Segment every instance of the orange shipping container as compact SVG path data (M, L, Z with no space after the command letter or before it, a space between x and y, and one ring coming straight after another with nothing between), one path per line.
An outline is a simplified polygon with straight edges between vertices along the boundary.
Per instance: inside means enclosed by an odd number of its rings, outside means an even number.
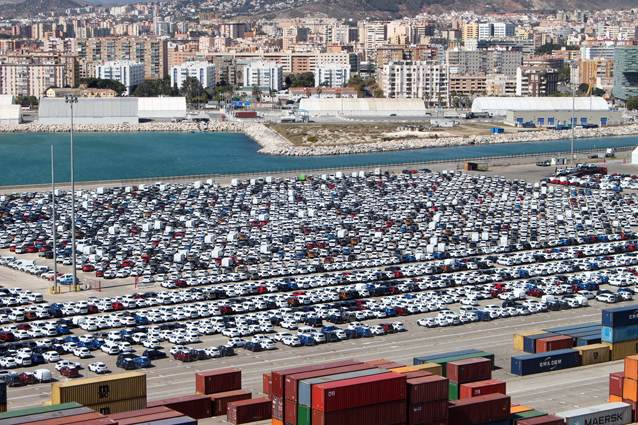
M571 349L573 346L573 338L568 336L564 336L560 335L562 336L557 336L538 339L536 342L536 353L540 353L559 350L566 349Z
M404 367L396 368L392 369L388 369L392 372L403 374L407 372L413 372L418 371L418 370L412 367L408 366Z
M609 395L609 403L622 402L623 398L615 395Z
M630 356L625 358L624 363L624 367L625 377L633 380L638 382L638 355L633 355L635 356Z
M510 409L510 413L512 414L530 411L534 409L525 406L519 405L515 405L517 406L512 406Z
M638 401L638 382L632 379L624 378L623 383L623 398L634 401Z
M284 425L283 421L275 419L272 419L272 425Z

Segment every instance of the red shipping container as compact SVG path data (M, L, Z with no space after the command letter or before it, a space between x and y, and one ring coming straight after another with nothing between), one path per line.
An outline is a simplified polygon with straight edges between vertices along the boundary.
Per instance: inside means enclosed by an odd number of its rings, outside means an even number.
M632 422L635 422L636 420L636 411L638 406L638 402L633 401L628 399L623 399L622 401L630 405L632 409Z
M187 396L150 402L147 403L147 408L162 406L164 406L182 413L194 419L201 419L213 416L212 415L212 405L210 397L205 395L193 395L191 396Z
M272 398L272 418L277 420L284 421L284 401L283 397L275 395L273 395Z
M565 421L564 419L553 415L547 415L539 417L521 420L516 423L519 425L564 425Z
M227 413L227 404L231 402L247 400L252 398L252 393L248 391L241 390L233 391L218 393L211 395L212 411L212 415L215 416L223 415Z
M257 116L257 112L253 111L252 112L248 111L244 112L237 111L239 112L235 112L235 117L238 118L256 118Z
M153 414L169 412L173 412L174 410L164 406L143 409L113 414L108 415L108 417L116 421L123 419L131 418Z
M395 362L387 362L389 363L384 363L376 365L376 367L383 369L388 369L386 370L399 368L406 367L406 365L397 363Z
M395 400L397 401L388 402L348 409L329 412L324 412L317 410L312 410L311 425L384 425L405 423L406 419L406 400Z
M66 425L72 425L70 424L79 425L118 425L118 422L116 422L108 418L102 418L100 419L95 419L86 421L76 422L67 422Z
M407 395L408 403L412 404L416 404L439 400L448 400L449 388L449 379L436 375L432 375L426 377L407 380Z
M259 398L254 399L228 403L227 421L234 424L240 424L263 420L272 419L272 404L270 400L266 398Z
M459 393L459 399L463 399L468 398L497 393L506 394L506 383L498 380L487 380L462 384L461 383Z
M263 393L267 395L268 396L272 395L272 373L265 373L267 374L263 374Z
M196 373L196 394L209 394L237 390L241 389L241 370L230 368L218 370L202 372Z
M284 422L287 424L297 424L297 411L298 405L296 401L293 401L286 399L284 401Z
M320 370L290 375L285 376L284 390L284 398L293 401L297 401L298 391L298 383L300 380L351 372L372 369L376 367L362 363L360 364Z
M510 415L510 406L511 400L509 396L498 394L475 397L456 401L450 401L448 420L450 424L457 425L475 425L500 420L509 419Z
M419 425L448 425L448 420L444 420L442 421L438 421L422 424ZM410 425L415 425L413 424L407 424Z
M404 372L400 373L403 374L408 380L411 379L423 377L432 376L433 374L428 372L419 370L419 371L408 372Z
M314 385L312 389L312 408L323 412L327 412L392 401L406 398L406 377L400 374L390 372L382 374Z
M558 335L560 336L549 337L536 340L536 353L539 353L573 348L573 338L568 336Z
M407 422L409 425L413 425L439 421L448 419L448 400L438 400L425 403L413 404L408 405L407 418Z
M621 397L623 396L623 382L625 374L624 372L614 372L616 373L611 373L609 379L610 379L609 386L609 395L615 395Z
M391 363L391 361L383 359L376 359L378 360L373 360L362 362L369 365L377 366L381 364L384 364Z
M71 423L83 422L98 419L105 419L104 415L102 415L96 412L91 412L93 413L88 413L72 416L48 419L31 422L27 422L26 424L32 424L57 425L65 425ZM111 422L115 424L115 421Z
M151 422L160 420L181 417L185 417L182 413L173 410L169 412L157 413L144 416L134 417L123 419L117 421L118 425L129 425L146 424Z
M284 385L285 377L288 375L332 368L362 363L354 360L345 360L342 361L327 363L319 365L312 365L282 370L272 371L272 377L271 394L283 397L284 395Z
M481 357L473 358L449 362L447 363L446 376L449 380L460 384L491 379L491 360Z

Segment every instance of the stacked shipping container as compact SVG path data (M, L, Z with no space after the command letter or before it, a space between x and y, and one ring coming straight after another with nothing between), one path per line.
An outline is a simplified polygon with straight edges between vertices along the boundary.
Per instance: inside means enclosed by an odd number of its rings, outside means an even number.
M149 408L110 415L108 417L120 425L154 424L160 423L166 420L171 419L173 423L183 425L197 425L197 420L189 417L179 412L164 406L163 406Z
M449 400L459 400L459 395L460 385L473 382L487 380L491 379L492 364L490 360L482 357L478 357L468 359L449 362L446 365L446 375L449 380Z
M229 368L210 371L196 373L196 394L209 396L211 404L211 416L217 416L227 414L227 407L229 402L245 400L253 398L251 392L241 390L242 383L241 370Z
M41 425L49 425L72 424L82 425L86 424L90 425L105 424L116 425L119 423L87 407L84 407L77 403L62 403L53 405L0 413L0 423L6 424Z
M431 375L426 377L407 379L407 425L414 425L438 423L448 424L448 416L449 379L436 375Z
M635 305L603 310L602 315L602 343L609 346L611 351L610 357L612 361L621 360L626 357L638 354L638 309Z
M211 398L207 395L197 394L195 395L187 396L161 400L147 403L148 408L164 406L195 419L200 419L212 417L211 404Z

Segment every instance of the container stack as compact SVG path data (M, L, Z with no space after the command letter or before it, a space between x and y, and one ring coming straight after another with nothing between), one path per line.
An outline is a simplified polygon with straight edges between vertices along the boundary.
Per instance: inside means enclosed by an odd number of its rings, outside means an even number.
M632 412L632 421L637 417L638 389L638 355L625 358L624 365L624 372L612 374L610 376L610 402L614 401L615 402L621 401L631 406ZM612 398L612 387L616 396ZM620 400L617 395L619 393L622 395Z
M594 424L605 423L612 423L618 425L628 424L633 423L631 407L628 403L616 402L578 409L555 414L556 416L564 419L566 425Z
M197 420L175 410L162 406L156 407L115 414L107 416L107 417L120 425L135 425L139 424L160 425L197 425Z
M210 418L212 415L212 405L210 396L199 394L174 398L150 402L146 403L148 408L162 407L166 407L181 413L194 419L199 419Z
M584 323L586 324L570 325L559 327L549 328L544 330L559 335L566 335L572 337L574 341L573 346L576 347L601 343L601 337L602 325L599 323Z
M227 415L227 406L229 402L246 400L252 398L252 393L241 389L242 383L241 370L230 368L196 373L196 394L205 395L209 397L211 401L211 412L212 416Z
M82 406L78 403L62 403L53 405L0 413L0 423L11 424L36 425L56 425L63 424L82 425L86 424L91 425L116 425L119 423L87 407Z
M555 351L532 354L514 357L511 358L511 373L521 376L577 367L580 365L580 351L569 349Z
M446 375L449 380L449 400L459 400L460 387L461 385L475 382L489 380L491 379L492 365L491 360L481 357L467 359L447 362L446 367Z
M602 315L602 343L609 346L611 351L610 357L612 361L621 360L628 356L632 356L638 354L638 308L634 306L621 307L603 310Z
M51 391L52 395L51 404L55 405L72 402L78 403L104 415L125 412L133 410L143 409L147 407L147 397L146 374L138 372L129 372L110 376L75 380L51 384Z
M491 361L492 369L494 369L494 354L489 353L478 350L470 349L471 350L466 350L436 355L417 357L413 359L414 365L419 365L427 363L433 363L440 364L442 368L442 376L446 377L447 371L447 363L451 362L479 357L487 358Z
M272 417L272 403L270 399L266 398L258 398L232 402L228 403L227 416L227 421L233 424L243 424L257 421L270 420Z
M6 382L2 381L0 381L0 413L5 412L7 412L7 391Z
M449 418L448 423L451 425L477 425L481 424L500 425L510 425L510 408L511 401L510 397L502 394L492 394L483 396L470 398L454 401L450 401L449 408Z
M449 379L436 375L411 379L407 379L407 425L432 424L448 424L448 416Z

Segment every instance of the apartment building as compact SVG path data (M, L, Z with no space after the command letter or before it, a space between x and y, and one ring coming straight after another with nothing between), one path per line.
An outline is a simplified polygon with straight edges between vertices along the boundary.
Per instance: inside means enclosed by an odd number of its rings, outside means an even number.
M215 66L209 62L198 61L196 62L187 62L171 67L170 73L171 79L171 86L181 88L186 78L191 77L196 78L204 89L211 87L215 87Z
M613 95L618 99L625 101L630 98L638 96L638 46L616 46L614 54L614 61L613 66L614 70L613 83Z
M336 63L323 63L316 68L315 73L315 87L323 86L333 88L337 88L344 87L350 78L350 65L344 65Z
M450 66L450 72L453 74L463 75L490 74L503 74L515 77L517 68L521 66L522 62L522 52L519 50L476 50L472 51L462 50L447 50L446 55L447 61Z
M557 91L558 75L558 71L552 68L540 67L518 67L516 79L517 77L516 96L523 96L532 97L549 96Z
M380 76L381 86L385 96L389 98L413 98L422 99L439 104L439 98L442 105L446 105L449 100L449 66L442 62L428 62L418 61L414 62L404 61L400 61L384 65Z
M67 83L65 76L65 64L47 60L40 62L34 62L31 60L22 59L12 63L4 63L0 64L0 94L4 95L23 96L31 96L42 97L48 88L53 87L64 87Z
M134 87L144 82L144 65L140 63L132 61L111 61L96 65L95 74L97 78L104 79L110 79L115 80L121 83L125 86L127 95L131 95Z
M260 61L258 62L253 62L244 68L243 76L244 82L244 87L256 86L261 87L266 87L278 91L283 89L283 67L275 62L268 61Z

